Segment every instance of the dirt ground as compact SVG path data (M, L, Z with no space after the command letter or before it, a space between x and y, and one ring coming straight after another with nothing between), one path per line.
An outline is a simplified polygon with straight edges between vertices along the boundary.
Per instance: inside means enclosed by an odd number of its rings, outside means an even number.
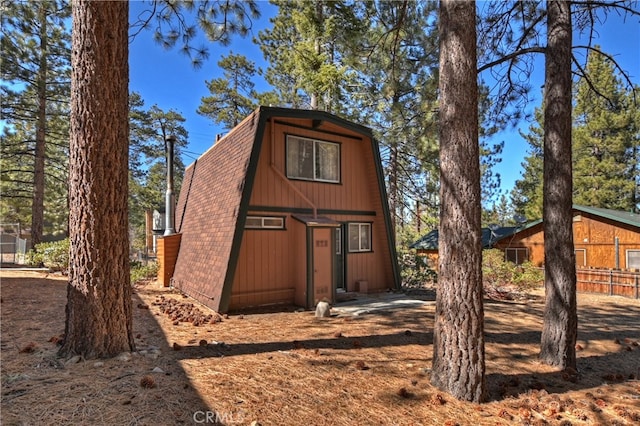
M431 302L418 307L317 319L312 312L246 313L219 318L192 300L151 283L137 287L132 301L137 351L106 360L61 359L56 356L58 338L64 330L64 308L66 301L66 277L4 270L1 274L1 419L3 425L172 425L184 424L271 425L570 425L628 425L640 423L640 301L618 297L579 295L578 373L557 372L537 361L543 306L540 292L521 302L485 302L487 404L462 403L430 385L430 375L435 303ZM191 316L192 323L179 320Z

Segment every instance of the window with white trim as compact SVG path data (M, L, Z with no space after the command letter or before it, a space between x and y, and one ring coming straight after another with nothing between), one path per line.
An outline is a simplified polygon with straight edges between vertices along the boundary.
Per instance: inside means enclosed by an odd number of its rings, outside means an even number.
M339 183L340 179L340 144L296 136L288 135L286 140L287 174L287 178L335 183Z
M348 223L348 248L349 252L368 252L372 251L371 236L371 223Z
M255 216L247 216L245 224L245 229L284 229L284 217Z
M523 263L528 260L528 248L505 248L505 259L518 265Z
M640 269L640 250L626 250L626 265L627 269Z

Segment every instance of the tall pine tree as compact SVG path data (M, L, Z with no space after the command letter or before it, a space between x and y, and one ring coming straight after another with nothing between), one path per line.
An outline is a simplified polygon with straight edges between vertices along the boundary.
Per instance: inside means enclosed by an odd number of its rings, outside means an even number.
M441 104L440 111L440 131L441 205L439 235L439 277L434 328L433 363L431 382L436 386L449 392L457 398L481 403L485 396L484 318L482 294L481 245L480 174L478 134L478 95L476 47L476 2L460 2L453 0L441 0L440 5L440 70L439 88Z
M130 233L133 237L132 243L134 248L142 250L145 246L145 211L165 206L166 177L166 158L164 141L169 134L177 137L174 147L175 188L180 189L185 167L181 154L188 144L188 133L183 125L185 118L174 110L164 111L156 105L146 109L143 100L138 93L130 93L129 102L129 121L130 125L129 146L129 225Z
M259 32L258 40L264 55L270 65L265 74L266 81L271 84L280 99L280 104L301 108L318 109L340 114L343 109L342 102L345 88L349 83L349 73L343 57L346 48L352 41L352 37L361 30L361 21L356 15L363 5L357 2L317 0L271 0L278 8L278 15L272 19L273 28Z
M70 9L65 1L46 1L36 2L17 1L3 3L1 48L3 53L2 74L2 114L8 125L4 130L1 152L2 170L1 176L3 197L1 209L4 217L23 223L29 221L32 246L41 242L44 233L66 232L66 201L67 195L66 180L67 170L70 53L70 30L67 26Z
M600 47L595 45L595 50L590 54L586 69L586 76L580 79L577 84L574 120L573 153L574 175L574 203L589 206L629 211L635 208L636 174L633 165L637 160L633 158L633 146L638 143L637 130L634 125L636 110L630 102L630 96L619 78L611 61L606 57L598 53Z
M241 55L231 53L223 58L217 63L223 73L223 77L210 80L206 82L211 95L201 98L201 104L196 112L209 118L218 124L222 124L227 129L232 129L256 107L254 100L257 95L254 89L255 85L252 80L257 72L254 62Z

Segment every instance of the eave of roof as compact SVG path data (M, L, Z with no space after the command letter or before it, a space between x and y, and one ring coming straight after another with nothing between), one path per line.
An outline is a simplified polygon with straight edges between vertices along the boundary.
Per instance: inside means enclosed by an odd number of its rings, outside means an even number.
M640 214L635 214L637 213L623 211L577 205L573 205L573 209L579 211L622 223L636 227L640 227Z
M489 228L482 228L482 248L492 248L498 241L530 228L542 222L541 219L533 222L520 226L502 227L492 230ZM434 229L409 246L411 249L428 250L438 250L439 236L438 230Z

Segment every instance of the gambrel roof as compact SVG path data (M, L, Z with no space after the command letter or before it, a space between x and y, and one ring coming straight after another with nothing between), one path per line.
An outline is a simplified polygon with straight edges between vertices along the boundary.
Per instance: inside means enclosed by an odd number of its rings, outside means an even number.
M326 122L362 135L364 139L370 140L376 163L378 187L382 194L386 231L392 256L396 257L378 146L370 129L348 121L323 111L302 110L271 107L259 107L228 134L217 142L197 160L186 169L176 211L176 231L182 234L181 243L172 283L179 289L186 284L190 290L188 294L216 311L225 311L229 305L235 270L237 265L246 218L266 127L270 120L302 119L309 120L310 125L316 127ZM394 275L399 286L397 263L393 261Z

